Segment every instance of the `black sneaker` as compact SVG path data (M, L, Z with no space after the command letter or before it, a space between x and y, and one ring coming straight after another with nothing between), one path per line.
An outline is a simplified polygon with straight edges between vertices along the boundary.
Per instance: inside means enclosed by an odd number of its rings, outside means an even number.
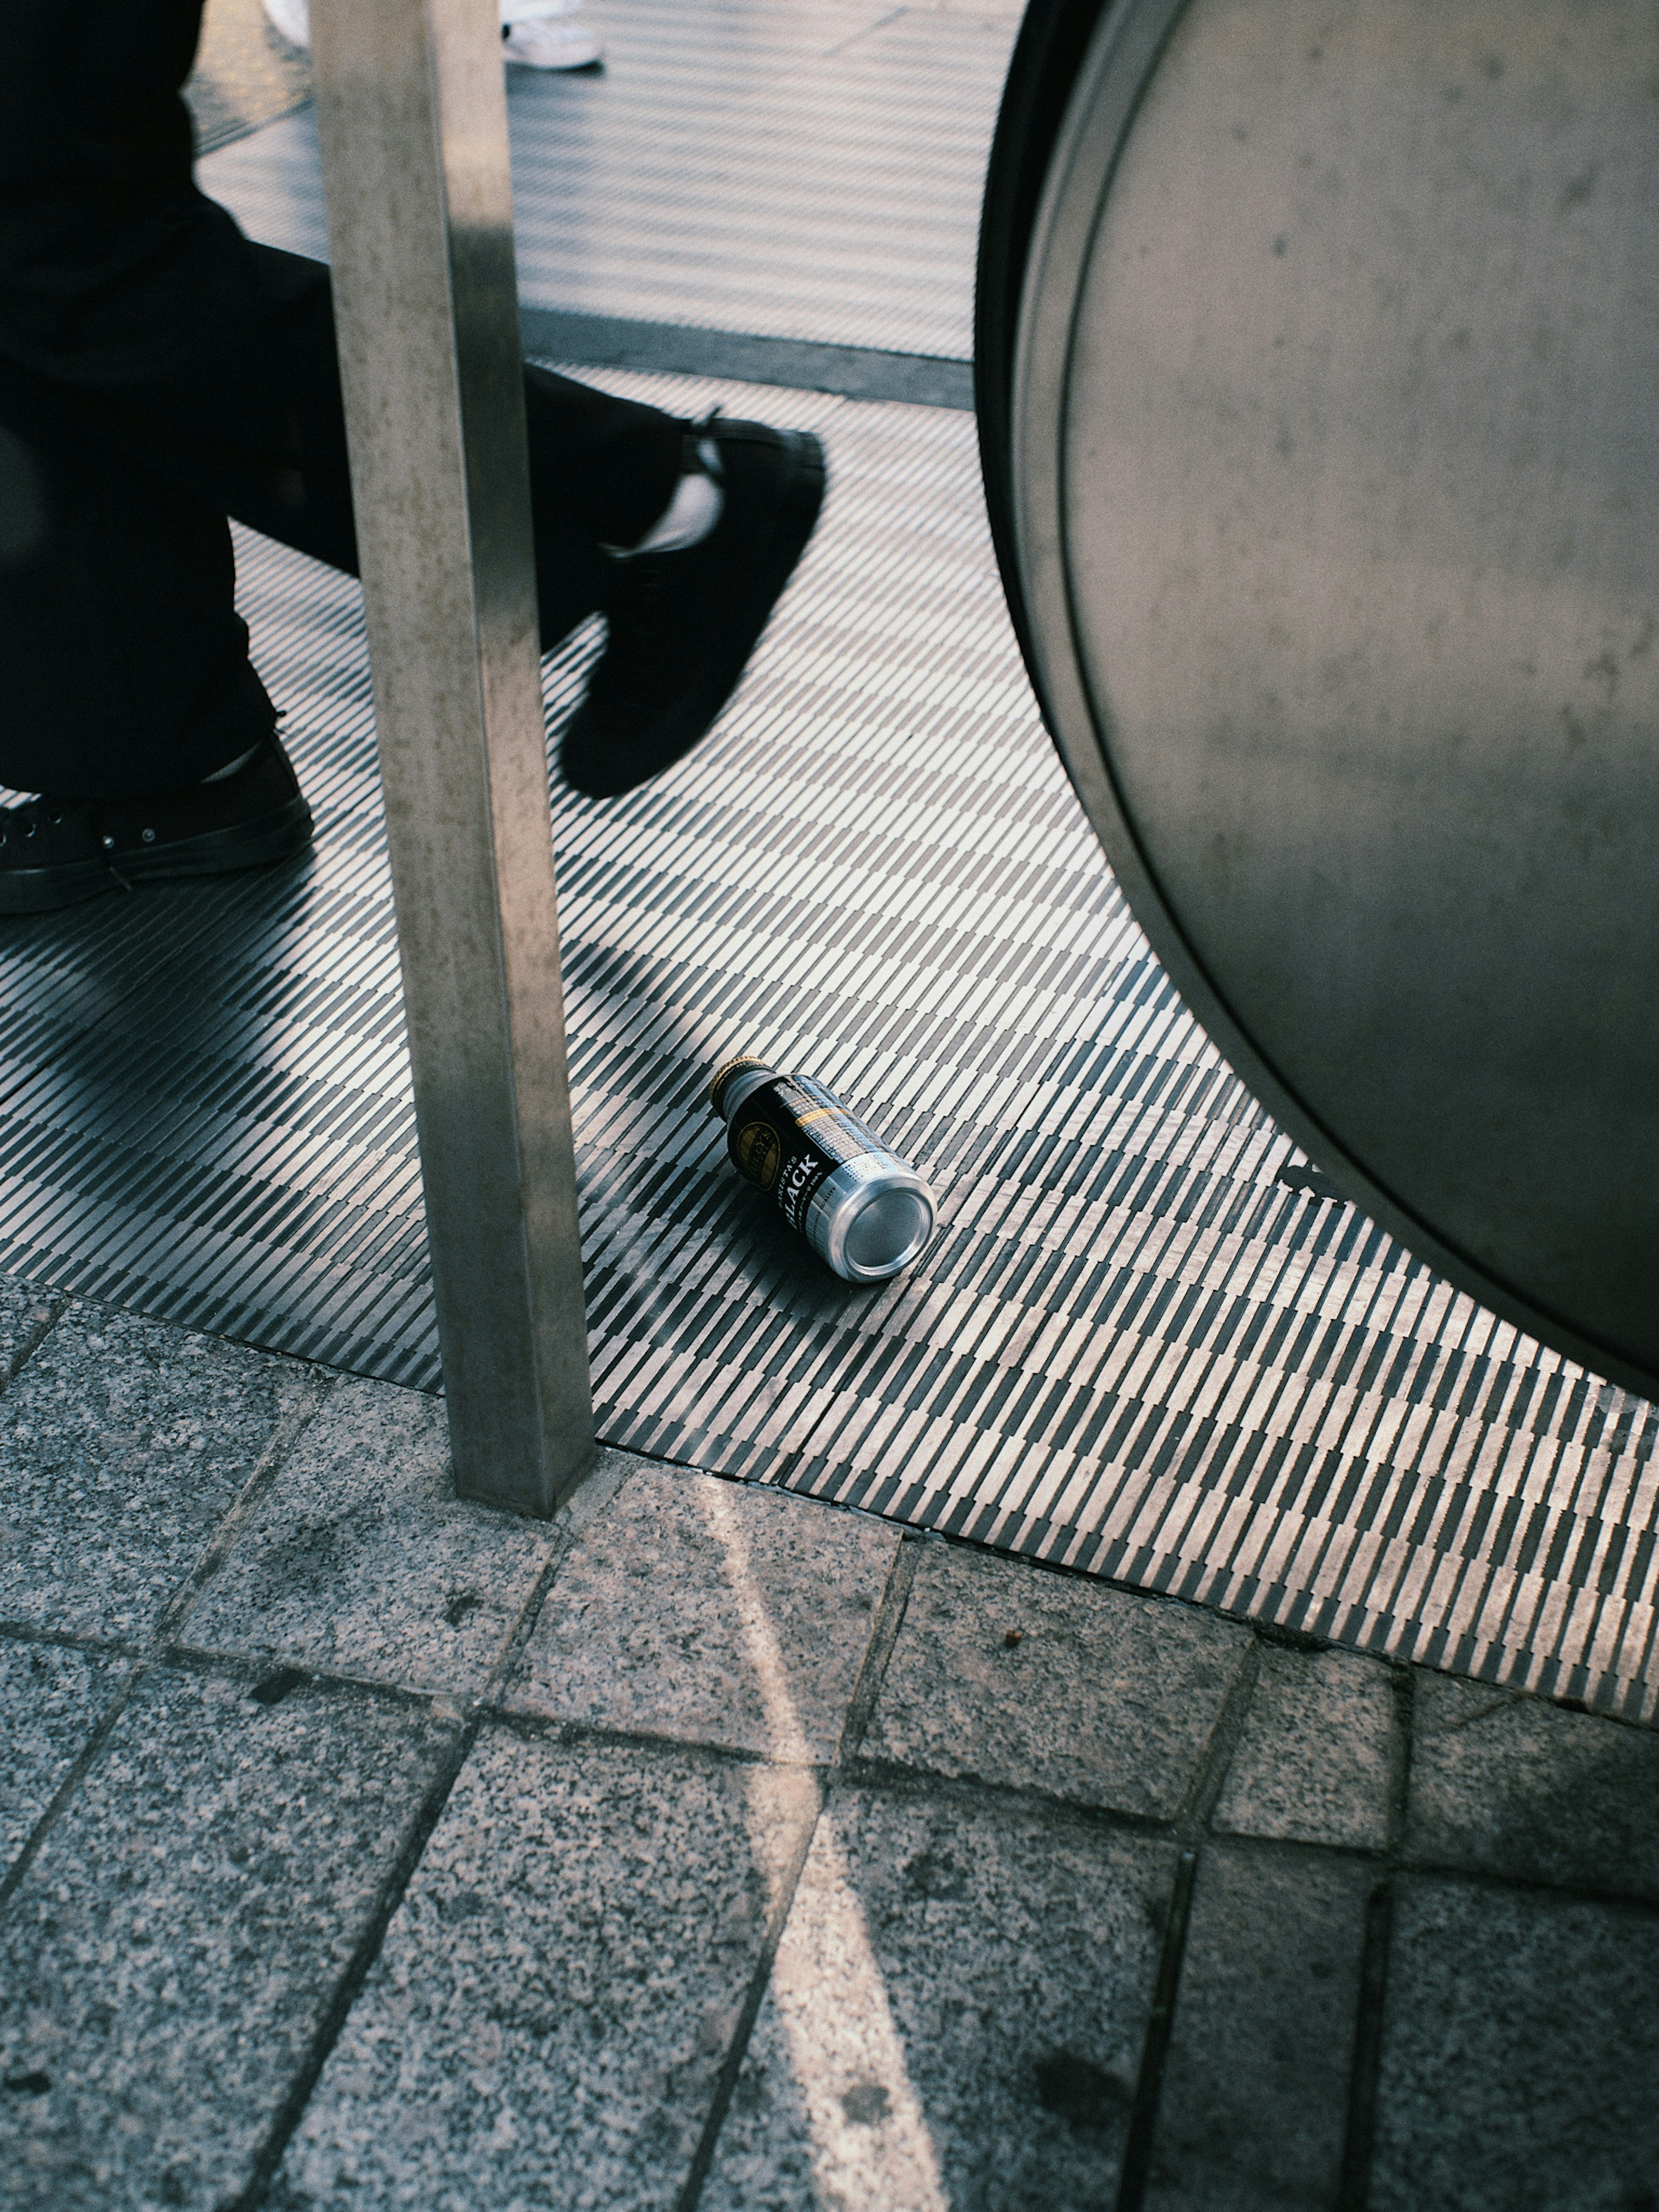
M0 914L20 915L51 910L144 881L228 872L276 861L302 851L312 839L313 819L287 757L274 737L246 767L228 779L147 799L68 800L35 799L0 809Z
M562 740L560 768L574 788L593 797L619 794L649 781L701 741L730 696L814 528L825 489L825 463L819 440L807 432L780 432L758 423L716 418L692 433L693 441L712 441L719 459L713 471L724 492L720 519L706 539L683 550L636 556L623 562L609 608L609 642Z

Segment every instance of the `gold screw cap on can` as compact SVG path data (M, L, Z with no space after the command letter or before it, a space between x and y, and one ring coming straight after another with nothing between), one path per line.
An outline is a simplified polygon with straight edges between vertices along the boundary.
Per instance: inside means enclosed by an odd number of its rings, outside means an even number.
M842 1279L862 1284L890 1279L918 1259L933 1234L937 1209L927 1182L814 1079L783 1074L751 1055L723 1062L710 1082L710 1104L727 1124L727 1154L741 1176L772 1197L785 1218Z

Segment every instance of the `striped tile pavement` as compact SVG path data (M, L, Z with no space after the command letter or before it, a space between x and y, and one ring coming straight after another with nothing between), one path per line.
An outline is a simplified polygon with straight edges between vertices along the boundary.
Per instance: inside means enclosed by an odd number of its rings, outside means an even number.
M520 291L528 305L962 359L971 352L973 268L983 167L1018 17L890 7L879 0L585 0L587 14L607 43L608 67L603 78L508 71ZM306 111L215 153L200 165L201 181L265 242L326 258L313 116Z
M595 1384L605 1437L647 1453L789 1487L1340 1640L1650 1719L1656 1707L1655 1414L1456 1294L1340 1200L1256 1105L1188 1015L1127 913L1039 727L1008 629L981 518L971 418L957 412L613 374L599 380L693 414L715 403L819 429L833 459L826 520L732 709L708 749L641 794L600 805L556 792L555 825ZM346 580L245 534L241 598L320 822L316 854L257 880L161 890L9 927L0 950L6 1040L0 1109L0 1265L43 1282L424 1388L438 1379L356 592ZM817 1074L927 1172L941 1196L941 1232L915 1273L885 1290L857 1291L830 1278L726 1164L704 1091L711 1064L740 1049ZM585 632L546 665L550 731L576 694L597 637Z

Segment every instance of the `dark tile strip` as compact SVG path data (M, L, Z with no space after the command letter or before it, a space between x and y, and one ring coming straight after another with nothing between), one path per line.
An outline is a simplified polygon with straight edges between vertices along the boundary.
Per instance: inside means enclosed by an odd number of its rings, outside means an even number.
M1242 1735L1260 1671L1260 1644L1252 1636L1218 1718L1198 1775L1176 1820L1176 1834L1188 1844L1180 1854L1143 2049L1114 2212L1140 2212L1150 2174L1165 2064L1180 1986L1193 1892L1201 1840Z
M3 1391L14 1381L53 1326L70 1301L63 1295L52 1295L44 1297L30 1316L28 1328L14 1347L9 1365L0 1376L0 1391Z
M320 1368L311 1372L295 1402L278 1422L246 1481L196 1563L159 1616L151 1641L152 1651L174 1642L203 1589L229 1553L253 1510L296 1441L321 1410L337 1377Z
M248 2179L240 2192L227 2203L222 2212L253 2212L264 2203L291 2138L357 1996L378 1956L389 1926L480 1731L482 1717L477 1714L458 1729L431 1784L408 1825L393 1864L386 1876L356 1943L275 2118L252 2163Z
M897 1548L872 1632L869 1644L849 1704L837 1753L836 1765L843 1765L856 1752L872 1717L902 1621L921 1555L921 1539L907 1535Z
M1394 1906L1393 1879L1386 1879L1372 1891L1367 1906L1348 2109L1335 2212L1364 2212L1369 2197L1382 2045L1383 2016Z
M1197 1851L1190 1849L1181 1852L1177 1863L1115 2206L1115 2212L1140 2212L1149 2177L1164 2076L1184 1954L1197 1863Z
M225 2209L225 2212L254 2212L264 2201L290 2142L357 1997L379 1954L387 1931L475 1743L506 1687L573 1541L592 1518L611 1503L624 1476L623 1471L613 1466L596 1470L580 1496L581 1510L562 1515L562 1539L538 1577L496 1658L483 1695L459 1725L405 1834L332 1996L254 2160L242 2191ZM443 1711L446 1700L422 1698L435 1713Z
M520 307L522 342L526 356L561 363L618 368L726 380L769 386L823 392L864 400L895 402L968 411L974 406L972 364L968 361L781 337L773 337L526 306Z
M135 1662L120 1683L9 1867L0 1876L0 1911L3 1911L24 1879L50 1832L78 1790L81 1783L101 1752L149 1662L142 1658Z
M1177 1832L1182 1840L1197 1848L1218 1801L1245 1725L1261 1668L1261 1644L1253 1633L1213 1728L1206 1753L1186 1803L1177 1817Z
M1335 2212L1365 2212L1370 2193L1395 1893L1391 1874L1377 1883L1367 1900L1348 2105ZM1389 1851L1396 1862L1407 1850L1415 1670L1401 1667L1393 1674L1394 1717L1389 1751Z
M786 1875L783 1889L729 2045L686 2179L677 2203L677 2212L696 2212L743 2063L817 1826L817 1819L806 1825ZM897 1547L849 1704L834 1767L819 1780L819 1818L827 1802L835 1773L854 1754L872 1717L903 1618L920 1556L920 1541L906 1537Z
M705 2118L705 2121L684 2184L676 2202L675 2212L696 2212L760 2009L828 1794L826 1781L818 1781L818 1808L814 1819L803 1822L796 1849L784 1874L775 1909Z
M164 1654L209 1578L227 1555L248 1515L301 1432L315 1417L336 1378L325 1374L311 1376L298 1400L277 1424L243 1487L196 1564L164 1607L146 1644L113 1694L12 1863L0 1875L0 1911L8 1904L104 1747L140 1680L157 1658ZM78 1649L102 1649L92 1639L75 1639ZM40 1641L69 1642L45 1634ZM52 1316L54 1321L64 1302L59 1301Z
M1392 1670L1393 1723L1390 1734L1388 1834L1389 1852L1397 1858L1406 1851L1407 1842L1408 1802L1416 1670L1410 1667L1396 1667Z

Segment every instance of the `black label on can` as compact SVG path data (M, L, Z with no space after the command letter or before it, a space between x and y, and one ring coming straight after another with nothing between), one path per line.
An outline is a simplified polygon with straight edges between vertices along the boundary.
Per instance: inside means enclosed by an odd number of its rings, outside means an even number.
M827 1089L807 1078L781 1076L756 1089L738 1108L728 1129L728 1155L741 1175L774 1197L787 1222L795 1230L803 1230L812 1196L834 1170L857 1158L887 1150Z

